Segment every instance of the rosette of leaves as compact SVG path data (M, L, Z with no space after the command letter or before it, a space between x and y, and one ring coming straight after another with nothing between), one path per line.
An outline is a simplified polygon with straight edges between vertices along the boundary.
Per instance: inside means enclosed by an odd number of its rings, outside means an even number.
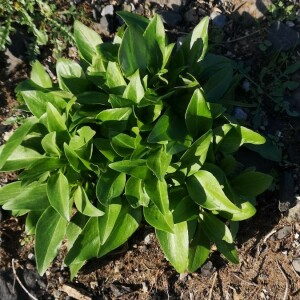
M119 12L125 23L119 30L112 42L103 42L98 34L79 22L75 23L74 34L81 59L80 63L67 59L59 59L56 66L57 83L53 83L39 62L34 62L30 79L21 83L17 88L18 96L24 101L23 109L32 113L1 148L0 163L1 172L20 170L18 181L6 185L0 189L0 202L5 210L13 210L17 215L27 214L26 227L27 232L35 235L35 253L38 270L42 275L55 257L62 242L66 240L68 251L64 262L70 267L72 278L87 261L94 257L101 257L123 244L136 230L144 220L154 227L160 246L166 257L178 272L193 272L203 264L209 255L212 242L229 261L237 263L238 257L234 245L234 237L239 221L250 218L256 212L253 204L256 196L268 188L272 180L271 176L258 172L254 168L243 169L234 155L243 144L261 145L266 141L261 135L238 124L226 114L226 102L234 87L234 76L230 61L222 57L206 53L208 44L207 30L209 19L204 17L177 49L167 41L162 21L157 14L151 21L131 13Z

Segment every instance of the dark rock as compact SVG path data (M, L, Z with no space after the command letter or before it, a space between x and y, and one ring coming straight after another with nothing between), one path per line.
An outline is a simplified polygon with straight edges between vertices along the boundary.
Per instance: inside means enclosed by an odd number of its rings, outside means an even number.
M181 24L182 19L181 15L175 12L171 11L161 11L163 12L159 12L159 13L161 16L164 23L171 28L172 28L176 27L180 22Z
M212 24L215 26L222 28L225 26L227 19L228 18L224 15L218 12L215 11L210 14L211 21L212 19Z
M212 262L211 261L207 261L201 268L201 274L207 277L209 277L215 272L216 268L214 267Z
M292 261L292 265L296 272L300 273L300 257L296 257L298 258L294 258Z
M167 6L168 7L174 11L179 11L186 5L187 1L188 0L150 0L150 2L155 3L163 7L163 6Z
M295 202L295 185L292 172L284 171L282 175L280 186L279 203L279 211L282 212L288 211L289 207L291 207Z
M101 16L111 15L112 17L114 14L114 9L113 5L108 5L106 6L105 6L101 12Z
M287 237L291 234L292 230L291 226L286 226L277 231L277 238L279 239L283 239Z
M22 65L22 60L13 55L9 49L6 49L5 53L4 53L7 58L7 63L8 67L6 73L7 76L15 72L17 68L21 63Z
M185 11L184 18L185 22L189 23L196 24L199 22L199 16L197 10L196 10L192 8L193 9L189 9L186 13Z
M14 279L12 271L8 271L4 272L0 272L0 299L7 300L27 300L28 296Z
M298 32L279 21L278 21L272 25L269 31L268 36L268 40L270 40L273 46L274 50L283 50L285 51L290 49L300 44L300 36L299 32Z

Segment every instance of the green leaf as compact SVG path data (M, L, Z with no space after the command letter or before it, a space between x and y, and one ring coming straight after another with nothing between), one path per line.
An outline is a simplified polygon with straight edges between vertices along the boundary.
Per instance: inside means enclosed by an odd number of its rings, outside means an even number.
M144 183L143 180L133 177L131 177L127 180L126 184L125 191L126 198L130 205L134 208L141 206L148 206L149 202L149 197L145 191L144 187Z
M84 215L92 217L102 216L105 213L95 207L90 201L84 189L80 186L78 186L76 190L75 190L73 194L74 202L78 211L82 213Z
M127 26L136 27L143 31L145 30L149 23L149 20L146 18L136 14L130 13L126 11L118 11L117 14L118 15L123 19Z
M78 237L73 244L68 253L66 257L64 262L68 265L72 264L76 264L84 262L89 259L97 256L101 245L100 240L99 227L98 222L100 217L91 217L85 225Z
M190 245L189 252L188 272L194 272L205 262L209 255L210 251L210 242L208 238L206 236L203 229L199 224L197 228L197 229Z
M37 223L43 212L44 211L30 211L27 215L25 225L25 231L27 235L34 235L35 233Z
M107 67L106 76L106 81L107 85L110 89L111 92L117 95L122 95L127 85L127 84L117 63L113 62L109 62Z
M188 229L187 222L181 222L183 223L174 224L174 233L165 232L165 231L156 230L156 234L161 248L163 251L166 257L174 267L178 273L183 273L187 270L189 251L189 242Z
M250 143L251 144L257 145L264 144L266 141L266 139L261 135L259 133L255 132L254 131L242 126L237 126L236 129L241 135L242 139L242 144Z
M35 253L38 272L42 276L52 261L55 257L62 241L65 235L67 225L67 221L63 218L50 206L42 215L39 220L36 227L35 244Z
M282 160L282 153L281 149L273 144L270 140L266 140L266 143L262 144L254 145L250 144L246 144L245 147L257 153L264 158L272 161L279 162Z
M254 197L264 192L271 184L273 180L273 177L269 175L259 172L252 171L248 171L243 173L232 179L230 183L233 189L240 195Z
M135 148L135 138L132 137L126 134L120 133L112 138L111 144L116 153L123 157L124 157L131 154Z
M74 35L75 41L79 51L81 57L85 59L87 62L92 63L92 59L96 52L96 46L102 43L102 40L99 34L94 31L80 22L75 20L74 25Z
M188 196L184 193L181 198L176 197L172 191L169 195L170 200L171 198L170 205L170 209L173 213L174 223L179 223L185 221L189 221L197 218L198 216L199 208L197 204Z
M60 114L56 108L49 102L47 104L47 123L49 132L54 132L52 131L61 132L67 131L67 127L66 126L64 117Z
M57 145L56 142L56 132L54 131L47 134L42 138L41 144L46 153L50 154L60 157L61 155L61 151Z
M69 184L67 179L61 172L57 173L59 174L53 175L48 179L47 186L47 193L49 201L52 207L64 218L68 221L70 220L70 209L69 188Z
M229 200L223 191L219 183L215 177L209 172L204 170L200 170L187 178L186 181L188 192L190 196L196 203L205 208L209 210L216 211L226 211L234 214L240 212L240 209Z
M223 222L211 213L203 210L200 214L200 226L202 226L203 230L207 236L208 237L214 242L221 240L222 240L228 243L233 243L233 239L231 233L229 229L225 224L224 222Z
M30 79L35 83L40 86L44 88L52 88L52 82L50 77L46 71L45 70L42 64L37 60L35 60L32 65L32 69L30 75Z
M97 257L101 257L120 246L125 243L128 239L139 227L142 217L141 209L133 209L127 206L122 205L122 210L113 229L111 233L106 241L100 249ZM122 228L122 230L119 229Z
M7 160L13 153L16 149L23 141L26 136L31 130L34 125L39 121L36 117L30 117L17 129L9 139L4 146L1 151L0 162L0 169L2 169L5 164Z
M163 62L163 55L165 52L165 32L164 28L163 23L160 16L156 13L155 15L148 25L143 35L145 39L146 43L148 49L151 54L149 60L149 66L152 73L156 73L162 68Z
M134 74L138 69L142 75L146 71L148 64L148 60L149 60L148 56L149 54L146 43L141 32L138 27L129 26L126 30L123 37L120 47L119 52L119 62L124 75L128 77Z
M110 61L117 62L119 48L119 44L109 43L102 43L96 47L98 55L103 59L103 61L109 62Z
M40 153L29 148L26 148L22 146L18 146L6 161L4 165L1 169L0 171L12 171L24 169L30 167L32 163L36 162L36 161L44 159L44 157ZM6 144L4 146L0 147L0 161L2 158L2 153Z
M219 241L221 240L213 242L216 244L217 248L229 261L233 263L238 264L239 262L238 254L235 248L234 244L228 244L227 242L221 241Z
M148 167L155 175L162 182L166 173L172 158L172 156L167 153L166 152L164 148L165 147L161 147L157 149L156 149L151 152L150 153L147 159L147 165Z
M133 160L125 160L119 161L109 164L109 167L114 170L120 172L130 175L139 179L145 179L147 175L148 171L148 168L146 164L146 160L142 159L137 159Z
M148 224L152 226L156 229L162 231L173 233L174 224L173 219L172 213L169 211L163 215L160 211L157 206L153 204L149 204L149 206L148 207L144 207L144 217Z
M101 203L106 206L108 205L111 200L112 199L117 197L121 195L125 187L126 180L126 176L125 173L120 173L115 171L111 169L107 169L107 171L101 175L97 183L96 190L97 197L100 202Z
M46 188L46 184L38 184L34 183L30 185L26 186L21 186L21 182L16 182L18 183L10 184L0 189L1 200L0 204L3 204L3 209L8 210L34 210L32 211L39 210L43 210L49 207L49 202L47 197Z
M75 101L78 103L85 105L108 105L108 95L104 93L99 91L95 92L91 91L91 92L86 91L88 92L86 92L76 95L77 100Z
M124 98L132 100L135 103L139 103L144 96L145 95L145 91L140 78L140 74L138 68L134 74L130 76L130 81L125 90L124 91L123 96Z
M124 107L126 108L121 108L107 109L102 111L98 114L96 118L99 120L103 122L110 121L121 121L128 120L128 119L132 112L132 109L129 107Z
M196 89L193 94L191 99L188 105L185 115L185 120L187 128L189 132L193 137L193 138L197 138L211 129L212 125L212 116L202 92L200 89Z
M161 181L157 179L158 178L153 175L149 174L145 180L145 189L150 199L158 208L162 214L166 214L169 210L169 201L167 184L165 180L164 179Z
M101 138L97 138L93 140L93 142L96 147L101 153L103 155L111 162L113 162L118 156L117 154L112 147L111 144L108 139Z

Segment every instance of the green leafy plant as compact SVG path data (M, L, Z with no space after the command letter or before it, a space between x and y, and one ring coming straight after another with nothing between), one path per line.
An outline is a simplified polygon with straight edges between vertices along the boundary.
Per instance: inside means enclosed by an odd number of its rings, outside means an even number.
M243 144L261 145L266 141L261 135L236 123L226 112L225 104L232 93L234 78L231 62L227 58L206 53L208 44L208 18L204 18L186 38L178 49L168 43L162 21L158 15L151 20L125 12L118 12L126 23L119 30L112 42L103 43L98 34L79 22L75 22L74 35L81 58L80 64L67 58L58 60L56 68L58 82L54 84L39 62L34 63L30 79L20 84L16 89L25 106L33 114L14 133L4 146L0 148L0 171L21 170L18 181L8 184L0 189L0 205L19 214L27 214L26 225L27 232L35 235L35 253L38 271L43 274L55 256L62 242L66 237L68 249L65 262L70 268L72 278L87 261L94 257L101 257L123 244L136 230L144 220L154 227L160 246L166 257L178 272L193 272L203 264L209 255L211 242L231 262L238 263L238 257L234 244L234 236L239 221L250 218L255 212L254 204L256 196L264 191L271 183L273 177L250 169L243 169L234 155Z

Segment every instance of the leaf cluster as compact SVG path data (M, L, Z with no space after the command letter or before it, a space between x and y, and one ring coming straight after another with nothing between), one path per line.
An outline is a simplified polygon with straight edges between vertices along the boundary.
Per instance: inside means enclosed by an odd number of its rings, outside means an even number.
M27 214L26 231L35 235L35 251L38 271L43 274L55 256L63 240L67 239L68 252L65 259L73 277L86 261L94 257L101 257L123 244L136 230L143 220L155 228L157 238L166 257L178 272L195 271L208 258L211 242L231 262L238 263L238 257L233 243L238 221L250 218L255 213L254 202L256 196L268 188L272 180L271 176L245 168L233 156L243 144L260 145L266 140L257 133L238 124L227 115L225 104L234 87L232 65L230 61L222 57L206 53L208 44L208 18L204 18L185 39L180 47L168 43L162 21L157 14L151 21L134 14L119 12L126 24L120 28L113 41L104 43L98 34L79 22L75 22L74 35L81 59L80 63L67 59L59 59L56 66L58 84L54 84L39 62L34 62L30 79L21 83L16 90L23 100L26 108L32 115L14 133L4 146L0 147L0 171L21 170L18 181L8 184L0 189L0 203L4 209L11 210L20 215Z

